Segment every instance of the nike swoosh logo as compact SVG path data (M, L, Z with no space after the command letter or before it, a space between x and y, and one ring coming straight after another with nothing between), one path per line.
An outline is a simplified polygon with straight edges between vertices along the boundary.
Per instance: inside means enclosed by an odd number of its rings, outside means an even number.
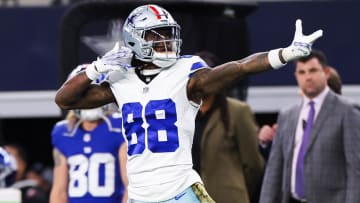
M183 193L177 196L175 196L175 200L179 200L180 198L186 194L186 192Z

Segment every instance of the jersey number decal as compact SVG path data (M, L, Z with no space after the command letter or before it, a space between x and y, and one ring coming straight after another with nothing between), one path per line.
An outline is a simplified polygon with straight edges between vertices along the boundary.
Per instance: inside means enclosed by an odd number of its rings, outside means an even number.
M154 153L173 152L179 147L178 129L175 123L177 121L177 117L175 103L170 99L165 99L163 100L153 100L146 104L144 109L145 121L142 118L143 107L141 103L137 102L124 104L122 108L123 122L126 137L128 141L128 154L130 155L141 154L145 149L146 145L145 144L147 140L149 150Z
M70 168L69 173L69 183L68 192L70 197L82 197L88 192L94 197L108 197L114 193L115 181L115 158L109 153L94 153L88 158L81 154L75 155L68 158L68 163ZM103 184L100 184L100 168L102 166L104 167Z

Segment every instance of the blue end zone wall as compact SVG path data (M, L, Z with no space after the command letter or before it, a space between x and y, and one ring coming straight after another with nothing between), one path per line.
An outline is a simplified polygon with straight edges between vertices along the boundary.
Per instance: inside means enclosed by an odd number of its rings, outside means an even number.
M60 7L54 7L52 8L1 8L0 11L0 65L0 74L1 78L0 83L0 91L31 90L50 90L57 89L60 71L58 67L59 62L58 45L58 39L60 22L65 9Z
M328 58L329 65L336 67L343 80L343 83L352 85L356 84L360 84L360 69L359 61L360 53L359 49L360 45L360 25L358 21L360 18L360 2L350 1L339 1L335 2L320 2L260 3L257 9L247 19L249 30L251 52L267 51L271 48L287 47L292 41L295 29L295 22L297 18L301 18L303 22L303 32L307 35L318 29L323 29L324 33L323 37L316 41L313 47L324 51ZM250 81L250 86L289 85L296 85L294 74L294 65L290 63L287 68L251 76Z
M315 43L314 47L324 50L328 57L329 64L337 68L342 77L345 84L360 84L358 63L360 42L360 28L357 22L360 17L360 2L350 1L338 2L296 2L260 3L255 11L247 18L251 48L251 52L267 51L272 48L285 47L292 41L295 27L295 20L300 17L303 21L303 32L308 34L320 28L324 30L324 36ZM1 77L0 84L0 91L56 90L60 85L59 54L59 31L61 20L66 8L60 7L50 8L0 8L0 46L1 65L0 72ZM289 64L287 68L251 76L250 81L250 86L289 85L296 85L293 75L293 64Z

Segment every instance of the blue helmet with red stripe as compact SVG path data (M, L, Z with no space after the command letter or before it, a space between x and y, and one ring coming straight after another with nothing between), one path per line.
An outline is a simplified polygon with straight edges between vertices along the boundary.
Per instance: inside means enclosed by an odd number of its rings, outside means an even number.
M180 53L181 40L180 37L180 27L168 11L161 7L156 5L151 4L138 7L132 11L126 20L123 27L123 34L125 45L133 51L137 59L146 62L151 62L161 68L167 68L174 64L179 57Z

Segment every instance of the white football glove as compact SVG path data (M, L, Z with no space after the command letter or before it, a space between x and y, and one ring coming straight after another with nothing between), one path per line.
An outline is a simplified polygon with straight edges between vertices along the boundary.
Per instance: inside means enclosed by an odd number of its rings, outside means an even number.
M113 71L115 71L123 73L127 72L128 69L133 67L131 65L130 66L133 55L132 50L126 47L120 47L119 43L116 43L113 49L106 53L103 57L99 58L87 67L86 72L86 73L89 78L89 79L93 80L97 78L103 73L107 73Z
M303 35L302 28L302 22L300 19L296 20L296 28L294 37L293 41L291 45L283 49L282 53L283 59L287 62L303 57L307 56L310 54L312 45L316 39L320 38L323 34L323 30L318 30L310 35L307 36Z
M290 46L286 47L287 48L282 49L282 56L285 61L285 64L280 61L278 53L281 49L271 50L268 55L269 61L272 67L276 69L281 67L285 65L287 62L298 59L299 58L307 56L311 53L312 45L315 41L323 35L323 31L321 29L314 32L310 35L303 35L302 28L302 22L299 18L297 21L296 19L296 28L294 37L293 41Z

